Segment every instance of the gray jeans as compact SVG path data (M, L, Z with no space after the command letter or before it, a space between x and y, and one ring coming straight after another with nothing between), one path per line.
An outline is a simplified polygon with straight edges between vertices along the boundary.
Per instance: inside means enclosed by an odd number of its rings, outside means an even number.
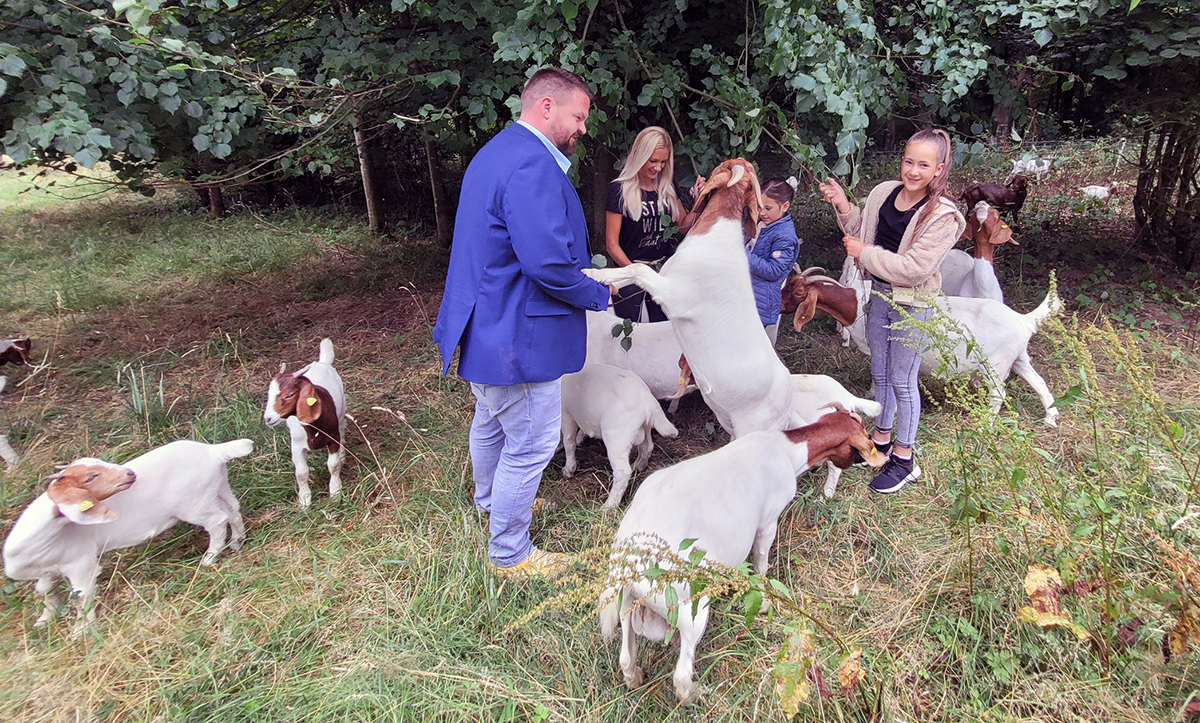
M925 336L918 330L891 326L904 318L889 302L891 290L884 286L887 300L872 293L866 321L866 332L871 354L871 372L875 388L875 399L884 408L874 424L878 430L887 431L895 427L894 442L898 445L911 448L915 442L921 409L918 379L920 364L920 352L928 345ZM930 309L901 306L915 320L926 320Z

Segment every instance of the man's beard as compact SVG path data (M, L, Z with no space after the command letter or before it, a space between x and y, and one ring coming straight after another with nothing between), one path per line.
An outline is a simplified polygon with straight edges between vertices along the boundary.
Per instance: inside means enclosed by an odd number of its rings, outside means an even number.
M577 139L573 136L569 136L564 142L554 144L565 156L571 156L575 148Z

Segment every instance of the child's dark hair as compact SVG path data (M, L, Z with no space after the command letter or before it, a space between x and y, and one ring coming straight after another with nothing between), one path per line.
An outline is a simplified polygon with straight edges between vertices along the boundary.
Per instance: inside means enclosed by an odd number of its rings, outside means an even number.
M782 179L771 179L766 182L762 189L762 195L769 197L780 205L789 204L793 201L794 195L794 188L789 182Z

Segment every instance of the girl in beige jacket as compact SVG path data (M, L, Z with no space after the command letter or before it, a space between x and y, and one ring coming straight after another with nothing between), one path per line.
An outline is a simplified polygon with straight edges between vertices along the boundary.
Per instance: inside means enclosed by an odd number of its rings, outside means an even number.
M862 210L850 203L844 192L832 178L819 186L828 201L834 206L847 254L874 278L872 296L868 306L866 324L876 399L884 408L875 421L874 440L881 452L890 452L890 458L870 484L875 492L893 494L922 474L912 455L920 413L920 399L917 381L921 353L928 345L919 331L898 323L907 315L923 321L942 286L939 266L964 231L965 220L946 190L954 157L949 135L943 130L922 130L912 136L906 144L899 180L881 183L871 191Z

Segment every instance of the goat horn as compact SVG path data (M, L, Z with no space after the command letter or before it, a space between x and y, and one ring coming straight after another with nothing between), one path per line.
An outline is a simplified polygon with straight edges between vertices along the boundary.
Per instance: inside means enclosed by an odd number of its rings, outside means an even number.
M799 272L801 276L808 277L815 273L826 274L828 273L826 269L822 267L811 267ZM799 269L798 265L797 263L796 268Z
M731 187L741 180L745 173L745 167L739 164L733 166L731 176L727 183L727 187Z

